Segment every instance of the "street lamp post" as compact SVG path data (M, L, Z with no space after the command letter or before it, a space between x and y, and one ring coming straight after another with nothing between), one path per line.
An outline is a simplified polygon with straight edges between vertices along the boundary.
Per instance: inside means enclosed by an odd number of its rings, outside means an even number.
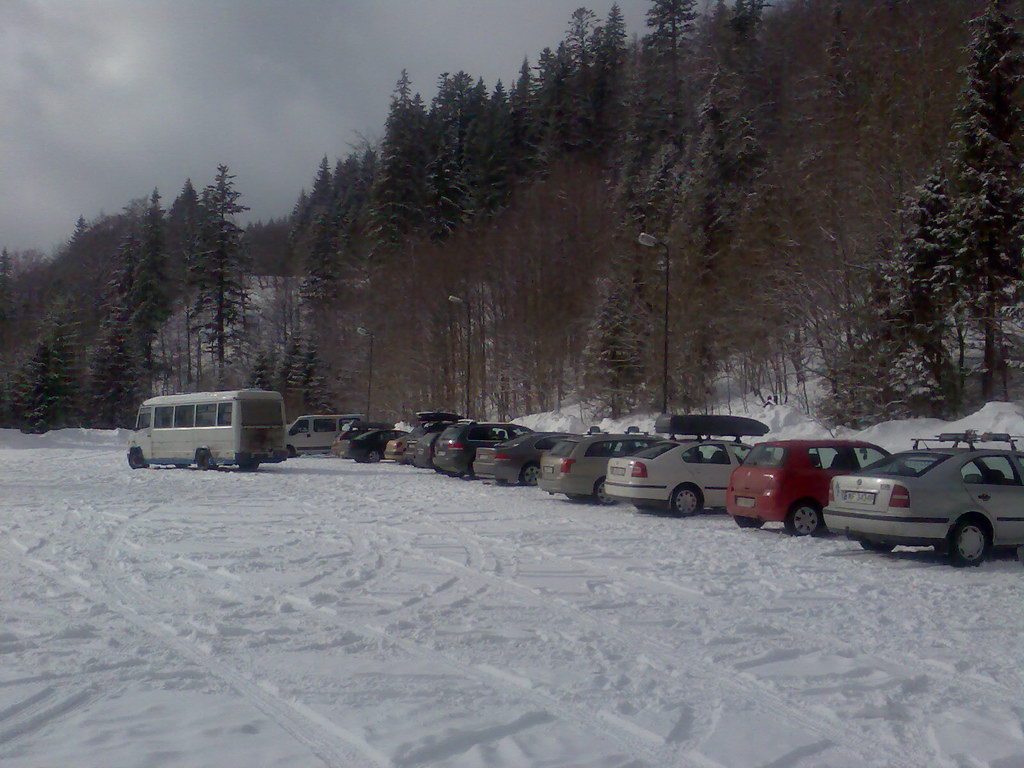
M357 331L360 335L368 337L369 341L368 346L368 373L367 384L366 407L366 419L370 418L373 368L373 350L374 336L373 332L364 327L357 327Z
M667 413L669 341L668 325L669 317L670 281L670 253L668 245L654 236L647 233L642 233L637 237L637 242L646 247L660 246L664 248L664 291L663 314L663 360L662 383L662 413Z
M468 301L461 297L449 294L448 299L452 303L464 305L466 310L465 329L466 340L465 385L465 414L466 418L471 418L470 413L471 379L471 323L470 306Z

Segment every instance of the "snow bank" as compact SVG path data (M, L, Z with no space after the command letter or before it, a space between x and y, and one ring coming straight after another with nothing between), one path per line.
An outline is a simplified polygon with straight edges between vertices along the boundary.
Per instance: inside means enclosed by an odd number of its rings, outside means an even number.
M67 429L53 430L43 434L26 434L14 429L0 429L0 449L42 449L65 448L91 448L104 449L126 446L131 431L122 429L108 430L76 428Z

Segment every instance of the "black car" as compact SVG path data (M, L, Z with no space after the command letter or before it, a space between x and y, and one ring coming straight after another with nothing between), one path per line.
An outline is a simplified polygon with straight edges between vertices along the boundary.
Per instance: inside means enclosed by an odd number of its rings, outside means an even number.
M343 456L361 463L376 463L382 459L386 446L389 441L407 434L406 430L388 429L377 429L368 431L356 436L349 440Z
M478 447L492 447L497 444L534 431L529 427L508 423L483 423L472 421L461 421L446 428L437 439L434 455L434 465L442 473L457 477L469 476L474 478L473 463Z
M555 443L565 438L579 436L569 433L547 432L536 432L525 434L503 443L499 443L493 447L481 447L477 449L472 471L476 476L483 479L493 478L498 484L513 483L535 486L540 473L540 457L542 453L552 448Z
M349 442L355 438L370 431L394 429L394 424L382 422L372 422L358 420L353 422L343 431L338 434L330 450L331 454L335 456L345 457L348 449Z

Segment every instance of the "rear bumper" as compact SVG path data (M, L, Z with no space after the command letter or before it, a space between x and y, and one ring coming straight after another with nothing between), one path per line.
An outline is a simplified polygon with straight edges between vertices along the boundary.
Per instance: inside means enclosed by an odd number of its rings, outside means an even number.
M594 490L594 481L589 478L582 478L578 476L566 475L557 473L552 476L542 474L538 481L538 487L547 492L571 495L592 495Z
M778 504L775 498L762 495L756 496L728 493L726 508L730 515L750 518L768 522L784 522L789 505ZM745 499L753 500L752 506L742 506L737 499Z
M660 485L650 485L626 483L606 477L605 488L607 494L613 497L628 501L667 503L668 497L668 490L666 486Z
M860 539L912 545L931 545L945 541L950 525L949 518L912 515L900 516L826 507L823 513L826 525L831 531L843 534L852 539Z
M469 457L463 456L439 455L436 454L433 459L433 465L445 472L458 473L465 473L470 471L472 463Z
M264 463L280 463L286 460L288 455L285 449L260 452L236 452L234 456L234 463L239 465L244 464L249 464L253 462Z

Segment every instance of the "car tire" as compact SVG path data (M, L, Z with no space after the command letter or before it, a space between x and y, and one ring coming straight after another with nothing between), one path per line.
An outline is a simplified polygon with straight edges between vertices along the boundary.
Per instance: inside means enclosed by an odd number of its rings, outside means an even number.
M675 514L681 516L693 516L704 510L704 500L703 495L699 488L693 484L685 483L674 489L669 500L669 509Z
M605 478L602 477L595 483L594 490L592 497L597 504L604 506L608 506L617 503L617 500L607 494L605 486Z
M865 550L873 552L887 553L893 551L896 545L888 543L863 539L859 541L861 547Z
M138 469L147 468L148 464L145 460L141 449L137 447L132 447L128 453L128 464L131 469Z
M738 527L743 528L751 528L758 529L762 527L765 521L758 518L747 517L740 515L734 515L734 519Z
M822 513L818 506L811 502L803 501L793 505L787 514L784 523L786 532L795 536L818 535L826 530Z
M215 469L215 464L212 455L208 449L200 449L196 451L195 462L198 469L205 471Z
M576 502L590 501L592 497L587 496L587 495L571 493L566 494L567 499L571 501Z
M259 466L259 461L251 459L246 460L238 461L238 469L242 471L249 472L256 471Z
M288 458L294 458L298 455L296 450L293 445L287 445L287 454Z
M540 469L538 465L530 463L524 466L521 470L519 480L522 485L531 486L537 486L540 475Z
M948 548L950 563L955 567L962 567L979 566L988 556L992 547L992 536L987 526L974 516L959 519L950 532L948 538Z
M368 463L376 463L380 462L382 457L380 451L374 449L369 451L366 457L365 461Z

